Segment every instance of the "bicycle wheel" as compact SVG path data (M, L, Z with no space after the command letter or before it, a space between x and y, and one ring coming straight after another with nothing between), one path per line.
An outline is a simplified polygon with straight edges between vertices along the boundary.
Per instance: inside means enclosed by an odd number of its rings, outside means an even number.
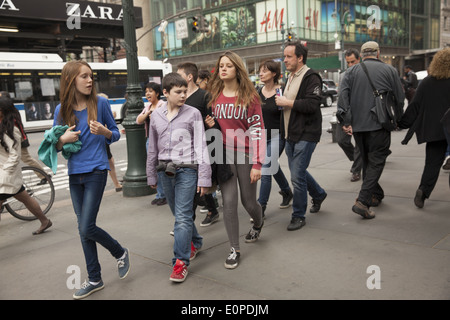
M51 177L42 170L38 168L26 166L22 168L23 184L29 195L37 201L43 212L45 215L49 211L53 204L55 197L55 189ZM37 219L25 206L23 203L12 197L3 205L10 213L10 214L19 219L29 221Z

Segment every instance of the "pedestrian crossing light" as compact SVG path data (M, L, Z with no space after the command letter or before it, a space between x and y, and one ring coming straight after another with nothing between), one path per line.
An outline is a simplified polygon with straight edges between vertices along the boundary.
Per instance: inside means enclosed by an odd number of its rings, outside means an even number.
M197 33L199 33L200 32L199 27L199 20L197 16L195 16L191 19L193 19L192 26L192 30Z
M200 31L203 32L208 32L209 30L209 22L202 14L200 17Z

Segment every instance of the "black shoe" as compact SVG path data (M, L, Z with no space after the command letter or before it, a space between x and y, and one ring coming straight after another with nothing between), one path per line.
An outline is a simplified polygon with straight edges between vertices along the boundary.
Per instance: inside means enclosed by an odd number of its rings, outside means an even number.
M205 218L201 223L200 226L204 227L209 226L213 223L217 221L219 218L219 213L217 212L214 214L215 213L207 214Z
M319 200L319 199L311 199L312 205L310 209L310 213L316 213L320 211L321 206L322 202L326 199L327 195L327 193L326 192L323 198Z
M158 202L155 204L158 206L166 205L167 203L167 202L166 198L160 198Z
M283 209L288 208L290 207L290 203L293 198L293 194L291 190L287 191L289 192L280 191L278 192L282 195L283 199L282 203L279 206L279 208Z
M301 228L306 224L305 219L306 218L292 218L289 225L288 225L287 229L288 231L292 231L297 230Z
M43 185L47 183L47 179L46 178L42 178L44 179L40 180L40 182L36 184L38 186Z
M415 205L419 208L423 208L424 206L424 202L426 198L421 189L418 189L416 192L416 194L414 200Z
M352 176L350 180L352 182L356 182L360 180L361 178L361 177L360 173L352 173Z

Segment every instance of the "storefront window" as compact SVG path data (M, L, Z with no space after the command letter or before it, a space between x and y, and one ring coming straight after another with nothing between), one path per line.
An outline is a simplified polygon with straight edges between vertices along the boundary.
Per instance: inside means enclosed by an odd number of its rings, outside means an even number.
M381 0L372 5L366 1L354 0L337 1L338 6L336 11L334 0L275 0L253 1L217 0L183 0L167 1L155 0L155 10L164 16L172 15L174 10L188 10L198 6L203 7L203 14L209 25L206 32L196 33L192 31L192 16L186 16L188 37L180 39L176 27L176 21L171 21L163 32L154 29L155 53L155 59L191 54L263 44L281 42L283 38L281 30L285 29L284 40L290 31L296 39L331 43L335 41L336 37L341 38L341 28L344 28L344 42L358 44L371 40L377 41L383 46L408 47L409 43L409 0ZM424 1L413 0L414 10L423 13L425 9ZM419 19L416 25L417 30L421 31L420 35L423 39L424 22ZM425 42L418 35L415 41L417 47Z

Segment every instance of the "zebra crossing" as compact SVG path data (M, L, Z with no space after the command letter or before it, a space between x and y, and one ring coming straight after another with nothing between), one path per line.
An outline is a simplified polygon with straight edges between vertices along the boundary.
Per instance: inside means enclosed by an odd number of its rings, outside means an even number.
M50 169L46 168L47 173L52 176L52 180L55 190L55 191L60 190L69 190L69 183L68 168L66 164L58 164L56 174L54 174ZM116 173L120 181L121 179L127 169L127 160L116 160L115 163ZM109 182L112 183L111 179L108 179L107 186Z

